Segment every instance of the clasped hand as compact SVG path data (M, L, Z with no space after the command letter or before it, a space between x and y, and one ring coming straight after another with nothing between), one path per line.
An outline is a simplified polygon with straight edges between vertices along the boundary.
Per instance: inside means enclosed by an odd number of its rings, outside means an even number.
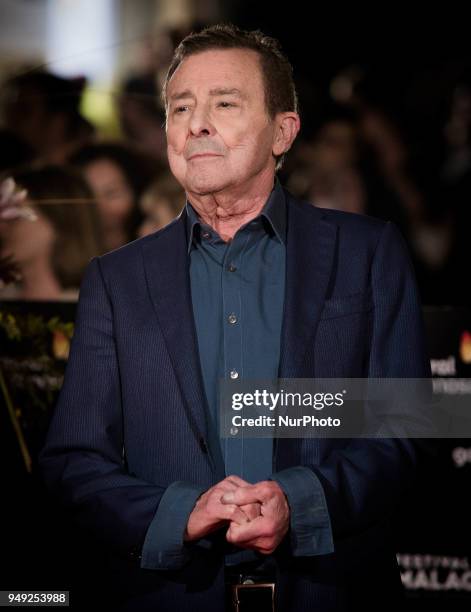
M227 525L226 540L241 548L250 549L268 555L276 549L288 531L290 511L285 494L275 481L262 481L253 485L236 476L229 476L200 495L189 517L185 534L185 541L197 540L222 527Z

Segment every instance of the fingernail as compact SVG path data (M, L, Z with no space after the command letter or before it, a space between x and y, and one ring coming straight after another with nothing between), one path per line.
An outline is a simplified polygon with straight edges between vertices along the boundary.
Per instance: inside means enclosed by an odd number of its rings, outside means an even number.
M222 496L221 501L224 503L233 503L234 499L234 494L231 492L227 493L226 493Z

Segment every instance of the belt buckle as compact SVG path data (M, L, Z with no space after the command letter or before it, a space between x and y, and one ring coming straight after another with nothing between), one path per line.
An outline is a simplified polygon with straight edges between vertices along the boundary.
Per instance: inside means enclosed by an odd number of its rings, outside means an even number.
M266 589L271 595L271 612L275 612L274 602L275 584L274 582L256 582L250 579L242 580L240 584L232 585L232 594L233 608L234 612L244 612L241 608L242 603L240 597L241 592L249 593L252 589Z

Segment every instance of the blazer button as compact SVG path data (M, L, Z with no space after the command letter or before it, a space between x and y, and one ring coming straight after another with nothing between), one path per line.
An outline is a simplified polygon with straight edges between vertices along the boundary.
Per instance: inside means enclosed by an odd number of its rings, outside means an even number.
M205 438L200 438L199 441L200 447L202 451L204 454L208 454L208 448L205 440L203 439Z

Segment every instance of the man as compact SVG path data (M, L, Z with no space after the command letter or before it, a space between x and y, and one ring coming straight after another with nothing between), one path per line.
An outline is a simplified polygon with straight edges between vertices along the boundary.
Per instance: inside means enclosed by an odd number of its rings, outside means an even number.
M74 513L77 521L122 558L121 581L125 610L225 610L225 595L242 582L265 583L275 587L237 588L237 597L260 610L270 609L273 588L277 610L348 610L373 605L383 610L398 597L400 581L389 533L390 516L413 475L418 453L410 440L282 439L220 439L218 435L218 383L220 379L346 377L421 377L427 375L420 309L410 264L401 239L393 226L371 218L325 210L294 199L274 177L300 126L291 69L273 38L218 25L186 38L177 49L164 88L169 166L186 191L188 203L180 216L164 229L91 262L82 285L73 344L63 388L40 461L46 482Z

